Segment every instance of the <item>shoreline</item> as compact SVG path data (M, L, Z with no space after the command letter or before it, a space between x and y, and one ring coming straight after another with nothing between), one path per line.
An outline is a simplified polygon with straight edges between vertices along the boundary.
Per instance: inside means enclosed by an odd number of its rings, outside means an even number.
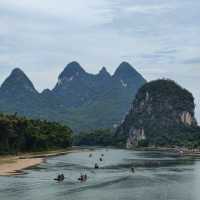
M0 176L8 176L19 175L24 173L23 170L39 165L44 162L45 162L47 158L52 157L64 155L71 153L74 153L82 151L92 151L94 147L81 148L83 147L77 147L73 148L74 147L67 149L55 150L40 152L25 153L17 156L10 156L12 155L4 156L0 156ZM161 147L147 147L145 148L132 148L132 150L137 151L158 151L170 153L175 154L179 156L198 157L200 157L200 151L185 149Z
M5 163L1 164L0 165L0 176L7 176L18 175L23 174L23 170L24 170L31 167L36 166L44 162L44 159L42 158L33 158L21 159L17 157L12 157L8 159L10 160L4 159Z
M181 148L176 147L172 148L174 147L141 147L137 148L132 148L132 150L139 151L157 151L171 153L181 156L187 156L196 157L200 157L200 149L193 149L183 148L179 147Z
M65 155L70 153L74 153L80 151L80 149L76 148L72 148L70 149L62 150L48 151L44 152L28 153L17 156L0 156L0 176L7 176L18 175L23 174L23 170L36 166L46 161L47 158L56 156Z

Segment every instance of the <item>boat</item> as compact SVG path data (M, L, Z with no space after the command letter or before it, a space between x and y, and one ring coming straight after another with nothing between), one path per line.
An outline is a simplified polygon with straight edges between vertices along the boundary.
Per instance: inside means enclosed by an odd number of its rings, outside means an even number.
M84 181L87 181L87 174L83 175L81 174L79 178L77 179L82 182Z
M64 178L64 174L60 174L57 176L58 177L53 180L60 182L64 181L65 177Z
M133 173L135 173L135 168L133 166L131 169L132 174Z
M99 167L97 163L96 162L94 168L97 169L99 169Z

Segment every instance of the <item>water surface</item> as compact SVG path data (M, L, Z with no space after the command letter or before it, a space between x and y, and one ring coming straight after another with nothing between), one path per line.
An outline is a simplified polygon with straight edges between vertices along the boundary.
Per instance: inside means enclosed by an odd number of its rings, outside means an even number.
M126 150L112 149L95 149L92 153L92 158L88 156L90 152L84 151L56 157L48 159L47 162L31 169L25 170L25 174L9 177L0 177L0 200L79 200L77 199L86 200L200 200L200 161L198 160L177 157L171 154L156 152L139 152ZM54 179L58 173L64 173L66 178L63 183L57 183ZM87 173L88 177L88 182L80 183L77 179L81 173ZM133 175L130 170L131 166L135 166L136 171ZM100 169L94 170L94 164L98 162ZM102 154L104 154L103 161L98 161Z

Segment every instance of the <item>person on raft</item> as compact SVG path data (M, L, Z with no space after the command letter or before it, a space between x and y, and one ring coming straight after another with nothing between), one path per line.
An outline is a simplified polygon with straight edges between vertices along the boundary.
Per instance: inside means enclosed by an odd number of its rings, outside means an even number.
M82 182L83 181L87 181L87 174L83 175L81 174L79 178L77 179Z
M99 169L99 167L97 163L96 162L94 168L97 169Z
M65 177L64 178L64 174L60 174L57 176L58 177L53 180L60 181L64 181Z

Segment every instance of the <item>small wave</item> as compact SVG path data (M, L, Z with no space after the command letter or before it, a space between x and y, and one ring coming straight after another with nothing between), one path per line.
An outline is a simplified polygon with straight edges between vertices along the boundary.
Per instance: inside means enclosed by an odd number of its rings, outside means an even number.
M163 167L177 165L189 165L193 163L194 162L193 160L185 159L179 159L173 160L175 159L163 160L150 160L132 159L134 160L129 160L129 162L128 163L124 163L115 165L112 165L101 167L101 169L118 169L123 168L140 167L148 168L157 167Z
M83 191L91 189L95 189L105 187L111 185L116 184L123 181L127 180L130 176L125 176L127 177L121 177L117 179L106 181L98 183L92 185L88 185L77 188L71 189L66 192L66 194L74 193Z

